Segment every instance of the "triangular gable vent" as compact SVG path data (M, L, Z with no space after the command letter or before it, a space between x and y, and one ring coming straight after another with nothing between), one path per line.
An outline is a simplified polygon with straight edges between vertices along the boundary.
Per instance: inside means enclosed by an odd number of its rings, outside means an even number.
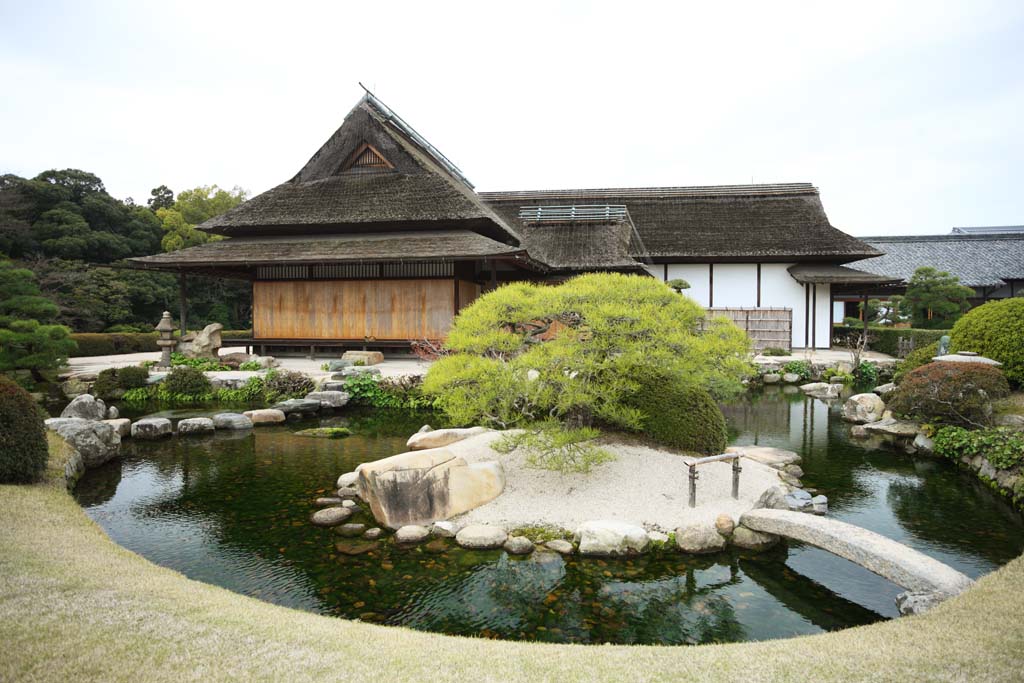
M342 167L341 172L353 171L358 172L363 172L384 171L393 170L394 166L384 158L378 150L368 143L362 143L353 153Z

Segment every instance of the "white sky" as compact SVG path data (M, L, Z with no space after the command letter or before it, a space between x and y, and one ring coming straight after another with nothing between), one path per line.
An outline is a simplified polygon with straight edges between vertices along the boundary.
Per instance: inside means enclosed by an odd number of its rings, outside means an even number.
M719 184L810 181L819 187L832 224L854 235L948 232L953 225L1024 224L1024 2L699 2L643 3L413 2L61 2L0 0L0 171L30 176L50 168L77 167L100 175L112 195L146 201L150 189L162 183L177 191L202 184L240 185L255 195L291 177L330 135L361 95L361 80L465 171L479 190Z

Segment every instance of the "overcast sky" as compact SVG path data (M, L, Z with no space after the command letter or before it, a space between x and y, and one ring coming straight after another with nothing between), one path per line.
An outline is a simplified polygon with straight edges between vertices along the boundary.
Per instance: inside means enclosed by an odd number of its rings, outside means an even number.
M324 2L61 2L0 0L0 171L30 176L50 168L78 167L100 175L111 194L144 202L151 188L164 183L176 191L203 184L238 185L257 194L291 177L332 133L361 95L360 80L455 162L480 190L759 183L809 181L819 187L832 224L854 235L945 233L954 225L1024 224L1024 2L780 2L562 3Z

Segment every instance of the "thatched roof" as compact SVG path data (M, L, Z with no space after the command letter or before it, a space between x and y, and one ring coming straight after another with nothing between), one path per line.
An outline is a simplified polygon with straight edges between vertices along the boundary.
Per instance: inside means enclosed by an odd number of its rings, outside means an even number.
M1024 234L953 234L949 235L866 237L862 239L884 253L885 255L857 262L857 267L869 272L894 276L908 282L917 268L927 266L956 275L962 284L975 288L1003 286L1009 279L1024 279Z
M791 276L798 282L804 283L827 284L859 285L863 284L872 285L885 285L899 283L901 278L871 273L846 266L824 263L812 263L808 264L797 264L787 269Z
M611 203L626 205L649 257L656 261L698 262L713 259L721 261L765 261L808 260L845 262L878 255L877 250L831 226L822 206L817 189L808 183L789 184L692 187L591 189L544 191L488 192L479 195L509 223L521 231L518 213L521 206Z
M505 245L468 230L449 230L364 234L320 235L298 237L280 236L263 236L230 238L172 252L127 259L139 267L162 270L171 270L287 264L314 264L356 262L437 260L472 260L486 258L525 258L523 248Z
M200 230L227 236L356 232L455 228L469 229L496 240L515 245L520 238L495 212L484 204L458 170L449 161L378 100L368 93L349 113L340 127L293 178L233 209L198 226Z

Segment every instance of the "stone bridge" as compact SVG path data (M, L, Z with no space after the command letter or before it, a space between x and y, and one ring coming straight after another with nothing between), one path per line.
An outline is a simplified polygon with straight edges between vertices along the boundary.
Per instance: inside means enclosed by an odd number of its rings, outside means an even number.
M815 546L855 563L914 593L929 593L949 597L958 594L974 584L970 578L949 566L907 546L861 527L831 519L799 512L771 509L754 509L742 515L741 524L753 530L789 538Z

